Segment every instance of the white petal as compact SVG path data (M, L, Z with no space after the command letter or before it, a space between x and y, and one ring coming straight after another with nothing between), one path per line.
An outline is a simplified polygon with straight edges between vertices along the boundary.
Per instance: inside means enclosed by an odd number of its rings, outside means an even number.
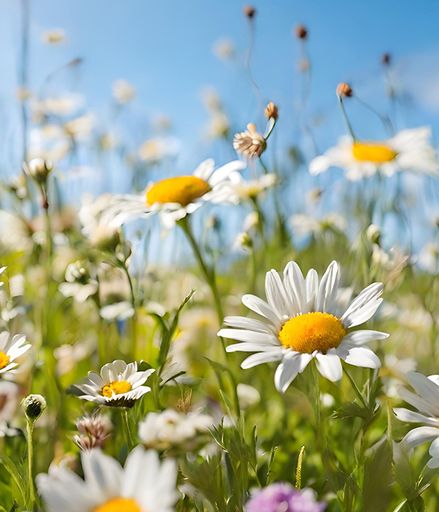
M396 417L401 421L413 423L423 423L430 426L439 427L439 420L424 415L410 410L405 408L394 408L394 412Z
M273 332L272 326L262 321L251 318L239 316L228 316L224 318L224 324L236 328L247 329L253 331L269 333Z
M349 348L346 355L341 346L337 351L342 359L347 363L356 366L370 368L374 369L382 367L380 360L373 351L368 348L364 347L357 347Z
M286 265L284 272L284 286L292 307L291 316L305 312L303 308L306 308L306 287L304 278L302 272L296 262L292 261Z
M274 324L281 324L281 319L275 311L271 307L271 306L257 296L249 294L247 294L242 297L242 303L248 308L258 314L266 318Z
M318 370L322 376L333 382L338 381L342 378L342 368L339 356L336 354L330 351L326 354L316 353L317 366Z
M430 427L424 426L426 427L418 427L414 429L407 433L405 437L403 438L402 443L410 449L411 449L419 445L433 440L439 437L439 428Z
M321 280L317 297L316 306L316 311L320 311L334 313L335 311L335 299L340 278L340 268L337 262L333 261L328 267Z
M287 298L285 289L279 275L274 269L266 273L265 285L265 289L267 300L269 304L277 313L279 317L287 316L291 316L292 312L288 305L289 302Z
M378 308L382 301L379 297L381 296L383 289L382 283L373 283L366 288L355 298L342 317L342 321L346 328L353 327L362 323L363 323L371 318Z
M222 329L218 332L218 336L226 338L245 342L249 342L259 344L263 344L278 345L279 343L276 337L272 334L246 330L225 328L226 329Z
M241 364L241 368L246 369L265 363L271 362L278 361L282 359L283 355L281 350L275 350L277 351L266 352L262 352L253 354L245 359Z
M299 372L303 371L301 360L301 353L292 353L290 352L285 355L276 370L274 380L276 389L282 393L284 393L287 389L291 383L296 377Z
M349 333L344 337L343 341L345 341L352 345L362 345L374 341L379 340L383 340L389 337L389 334L378 331L370 330L356 330L358 331L353 331Z

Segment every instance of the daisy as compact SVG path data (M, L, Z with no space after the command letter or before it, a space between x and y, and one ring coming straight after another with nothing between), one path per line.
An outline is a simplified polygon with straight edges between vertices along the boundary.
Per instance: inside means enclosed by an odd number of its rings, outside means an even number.
M437 175L439 168L436 152L431 143L431 130L427 127L421 127L401 131L391 138L383 141L354 140L350 137L341 138L338 145L328 150L324 154L313 159L310 164L310 173L315 176L333 167L338 167L346 171L348 179L357 180L371 176L380 171L386 176L390 176L399 171L410 171L416 173L428 175Z
M116 360L111 363L105 364L100 371L100 375L94 372L89 372L88 376L82 383L75 386L84 393L79 398L97 403L98 404L117 407L132 407L136 401L151 390L151 388L143 385L148 378L155 370L137 371L137 362L130 363L128 364L121 360Z
M230 193L230 184L237 181L238 172L245 168L245 164L239 160L232 161L215 170L213 160L209 159L201 163L196 169L192 175L178 176L163 179L149 185L144 195L117 195L112 197L109 205L99 213L99 222L117 227L131 220L148 216L158 212L165 227L170 228L178 221L197 210L206 202L217 203L228 203L236 201L235 195ZM82 212L82 218L88 218L87 212Z
M217 335L241 342L227 347L227 351L257 352L247 357L240 366L245 369L267 362L279 362L274 379L276 388L283 393L299 373L315 358L318 370L323 376L332 381L339 381L342 376L341 359L352 365L370 368L380 368L380 361L373 351L364 346L368 342L387 338L388 334L370 330L360 330L350 331L350 329L364 323L372 317L382 302L381 296L384 286L380 283L374 283L364 289L342 314L338 311L340 307L338 302L340 271L338 263L332 262L319 282L317 272L311 268L305 279L297 263L291 261L285 268L283 278L273 269L266 274L266 301L254 295L243 295L242 303L264 319L260 320L237 316L226 317L224 321L229 328L221 329Z
M145 447L161 450L165 450L175 447L183 447L187 450L192 450L203 443L203 438L214 424L213 418L208 415L197 412L191 412L187 414L170 409L160 412L150 412L146 417L139 425L139 438Z
M14 361L25 353L31 348L31 345L26 343L26 336L21 334L15 335L11 337L10 333L6 331L0 332L0 375L17 367L18 363Z
M439 468L439 375L433 375L426 377L420 373L416 372L409 372L406 376L415 393L404 388L399 389L399 396L404 400L415 408L418 412L413 411L405 408L395 408L394 411L397 418L402 421L412 423L422 423L424 426L414 428L406 434L401 442L410 449L426 442L433 441L430 447L429 453L431 457L427 464L431 468Z
M143 447L138 446L130 453L123 469L116 460L97 449L81 453L84 481L69 468L51 465L48 474L39 474L36 479L38 490L42 496L48 512L134 512L172 512L178 497L175 487L177 470L175 462L169 459L161 463L155 451L145 451Z

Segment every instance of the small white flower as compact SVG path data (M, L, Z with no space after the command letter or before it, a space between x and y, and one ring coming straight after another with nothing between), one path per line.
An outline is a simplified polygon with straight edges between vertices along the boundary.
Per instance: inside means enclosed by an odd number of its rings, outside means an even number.
M347 174L347 178L351 180L359 180L373 175L380 171L386 176L390 176L399 171L405 171L427 175L437 175L439 171L439 165L435 149L431 144L431 131L429 127L422 127L401 131L391 138L383 141L354 141L349 137L341 138L338 145L328 150L324 154L313 159L310 164L310 173L316 175L326 171L332 167L342 168Z
M173 512L175 503L178 498L176 490L176 482L177 470L175 462L169 459L161 463L156 452L152 451L145 451L143 447L138 446L130 453L123 469L116 460L97 449L81 453L84 481L68 468L52 465L49 469L49 474L39 474L36 479L39 492L42 496L48 512L117 512Z
M180 144L179 140L173 137L156 137L154 138L150 138L143 142L139 149L139 156L141 160L149 164L157 164L166 158L171 158L176 156L180 149Z
M151 388L143 385L154 370L150 369L145 371L137 371L137 362L127 364L122 360L116 360L111 363L108 363L103 366L99 374L90 371L87 378L81 383L75 386L84 393L79 398L97 403L103 405L119 407L132 407L136 401L151 390Z
M121 79L114 82L112 90L114 99L120 104L124 104L128 103L133 100L136 96L136 89L126 80Z
M243 179L241 176L231 185L231 189L240 201L252 199L257 197L267 190L275 186L277 182L277 176L273 173L265 174L260 177L256 179L248 180Z
M10 333L6 331L0 332L0 374L10 371L18 366L16 360L30 349L31 345L26 343L26 335L18 334L11 337Z
M382 283L374 283L367 287L353 300L345 311L341 313L338 299L339 289L340 269L338 263L332 262L320 281L314 268L309 271L305 279L298 265L292 261L285 268L283 278L274 270L267 272L265 286L267 302L254 295L243 295L242 300L244 305L262 317L263 320L237 316L226 317L224 321L229 328L221 329L217 335L241 342L227 347L227 351L257 352L247 357L240 366L245 369L269 362L280 362L275 373L275 387L283 393L299 373L303 372L312 359L316 359L317 368L323 376L332 381L339 381L343 375L340 359L352 365L370 368L380 368L380 360L371 349L364 346L368 342L387 338L388 334L370 330L349 330L362 324L372 317L382 302L381 296L383 288Z
M63 29L55 28L57 29L53 29L45 31L42 35L42 39L44 43L51 44L59 44L65 41L66 37L65 31Z
M299 236L317 235L327 231L344 231L346 228L346 219L338 213L330 213L320 219L310 215L302 214L296 214L291 217L291 225L295 233Z
M424 425L413 429L406 434L402 441L404 445L411 449L423 443L433 441L430 447L429 453L431 457L427 465L431 468L439 468L439 375L433 375L426 377L420 373L416 372L411 372L407 374L407 378L415 393L404 388L399 389L399 396L404 400L415 408L418 412L413 411L405 408L395 408L394 413L399 420L412 423L420 423Z
M206 160L198 166L191 176L178 176L161 180L151 184L147 189L144 195L116 195L111 198L110 203L99 215L97 222L116 227L135 219L147 217L155 213L159 214L165 227L170 228L178 221L197 210L205 203L236 203L238 199L231 189L231 184L236 182L239 178L238 172L244 168L245 164L240 161L233 161L215 170L213 160ZM88 217L88 212L83 212L79 215L83 217Z
M213 425L213 418L208 415L197 412L193 412L186 414L172 409L168 409L159 413L152 412L147 415L144 421L139 424L139 438L146 448L152 448L160 450L169 449L173 447L183 447L188 450L192 449L200 445L201 435L206 434Z

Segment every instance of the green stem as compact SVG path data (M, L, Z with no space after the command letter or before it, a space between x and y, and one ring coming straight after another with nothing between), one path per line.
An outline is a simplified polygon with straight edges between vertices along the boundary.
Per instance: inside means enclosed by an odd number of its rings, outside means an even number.
M133 314L131 318L131 328L132 350L133 358L136 359L138 350L137 324L137 315L135 294L133 282L127 266L125 261L121 266L126 276L129 285L130 295L130 299L131 305L133 309Z
M28 419L26 423L27 441L27 453L28 475L28 481L29 493L30 507L32 510L35 502L35 492L33 478L33 433L34 425L32 421Z
M134 446L134 444L130 427L129 422L128 409L126 408L122 408L122 416L124 427L125 434L128 450L131 451Z
M343 100L341 96L339 96L339 103L342 113L347 129L349 133L354 141L357 139L355 136L352 126L347 115Z
M355 393L365 408L368 408L368 404L366 402L353 378L345 367L342 368L344 372L348 378L355 392Z

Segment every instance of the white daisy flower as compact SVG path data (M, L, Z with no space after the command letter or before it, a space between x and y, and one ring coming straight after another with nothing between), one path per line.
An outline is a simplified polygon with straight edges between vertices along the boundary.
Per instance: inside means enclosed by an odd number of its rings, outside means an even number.
M316 271L311 268L305 279L297 263L290 261L285 268L283 278L273 269L266 274L266 301L254 295L243 295L242 300L244 305L262 317L263 320L237 316L226 317L224 321L229 328L221 329L217 335L241 342L227 347L227 352L257 352L247 357L240 366L245 369L267 362L280 362L275 373L275 387L284 393L299 372L300 374L315 357L318 370L323 376L332 381L339 381L342 376L341 359L352 365L370 368L380 368L380 361L372 350L364 346L368 342L387 338L388 334L370 330L349 330L371 319L381 303L382 283L373 283L362 291L350 304L342 314L338 311L340 307L338 302L340 271L339 265L333 260L320 281Z
M206 202L217 203L233 203L238 201L235 195L231 193L230 184L236 182L239 176L238 172L245 168L245 164L239 160L232 161L215 170L213 160L209 159L199 165L192 175L178 176L163 179L149 185L144 195L115 195L106 209L101 211L99 221L101 223L116 227L120 226L128 221L148 216L158 212L165 227L170 228L178 221L197 210ZM88 218L87 212L82 212L82 218Z
M202 435L208 433L209 428L213 427L214 421L211 416L197 412L191 412L187 414L170 409L156 413L151 411L139 425L139 438L145 447L163 450L178 446L183 447L188 450L194 449L201 444L203 440Z
M398 390L400 397L415 408L418 412L413 411L405 408L395 408L394 412L397 418L402 421L412 423L421 423L423 426L415 428L408 432L401 442L410 449L424 443L432 441L429 451L431 457L427 465L431 468L439 468L439 375L433 375L426 377L420 373L416 372L409 372L406 376L415 393L404 388Z
M81 383L74 386L84 393L79 398L97 403L103 405L119 407L132 407L136 401L151 390L151 388L143 385L148 378L155 370L151 369L144 371L137 371L137 362L127 364L122 360L116 360L111 363L105 364L100 371L100 375L94 372L89 372L87 378Z
M353 141L351 137L342 137L339 141L338 145L330 149L323 154L313 159L310 164L310 174L317 175L333 167L341 168L346 171L348 180L358 180L371 176L380 170L385 176L390 176L399 171L408 171L428 175L438 175L439 167L436 152L430 141L431 137L431 131L429 127L422 127L401 131L391 138L383 141L371 141L357 140Z
M51 465L48 474L39 474L36 479L38 490L42 496L48 512L169 512L174 511L174 505L178 498L176 490L176 481L177 469L174 461L168 459L161 463L156 452L152 451L145 451L143 447L138 446L130 453L123 469L116 460L97 449L81 453L84 480L66 467Z
M31 345L26 343L26 336L22 334L18 334L11 337L10 333L6 331L0 332L0 374L10 371L18 366L16 360L31 348Z

